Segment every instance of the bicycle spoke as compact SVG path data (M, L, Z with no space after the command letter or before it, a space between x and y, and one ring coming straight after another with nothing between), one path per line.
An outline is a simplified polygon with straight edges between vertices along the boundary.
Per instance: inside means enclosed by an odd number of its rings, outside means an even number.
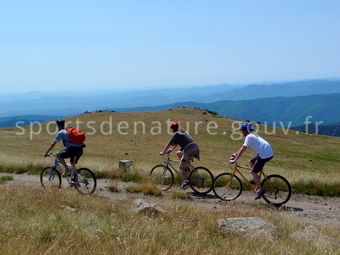
M289 183L286 179L281 176L277 175L270 175L272 176L268 176L263 180L262 185L266 193L262 196L267 203L275 205L280 206L286 203L289 199L291 195L291 188Z
M242 186L241 181L237 177L232 175L229 173L223 173L216 177L214 182L213 189L216 196L222 200L227 201L236 199L241 193L242 191Z
M194 169L193 169L190 174L189 176L189 180L191 188L197 193L202 194L206 194L210 192L212 188L214 180L213 176L210 171L206 168L202 167L198 167Z
M60 174L55 168L51 167L47 167L43 169L40 176L40 181L44 189L49 190L59 189L61 186L61 178Z
M92 171L86 168L82 168L78 170L77 179L75 186L78 191L83 194L91 194L95 191L96 187L96 180L95 176Z
M174 177L172 172L164 165L157 165L151 170L150 175L151 181L154 186L163 191L170 189L174 182Z

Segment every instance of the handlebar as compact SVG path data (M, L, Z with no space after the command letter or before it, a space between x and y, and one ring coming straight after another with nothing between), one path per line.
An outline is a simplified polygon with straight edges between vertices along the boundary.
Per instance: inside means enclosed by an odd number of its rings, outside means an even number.
M169 150L167 151L163 154L163 157L170 159L171 155L171 152L173 152Z

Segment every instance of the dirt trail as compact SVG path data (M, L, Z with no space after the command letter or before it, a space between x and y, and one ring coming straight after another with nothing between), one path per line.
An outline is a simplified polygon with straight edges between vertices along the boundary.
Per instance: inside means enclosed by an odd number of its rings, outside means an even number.
M295 195L293 194L291 199L286 206L278 210L276 212L290 219L301 223L317 225L321 227L325 227L340 228L340 197L324 197L301 195ZM266 206L265 201L254 201L254 194L250 192L243 192L241 196L236 201L228 202L223 202L210 195L204 198L196 196L190 193L193 199L185 203L193 203L198 207L217 210L225 208L227 206L242 206L253 210L258 206ZM117 193L113 193L107 190L108 181L104 179L99 179L97 189L95 193L96 195L106 197L113 200L122 199L128 199L139 198L144 195L138 194L134 194L122 192ZM40 181L39 176L35 176L24 174L16 174L0 173L0 176L13 176L13 181L8 182L6 185L21 185L40 186ZM123 190L128 184L117 180L118 189ZM152 197L148 197L147 199L156 201L160 200L163 204L166 199L161 199ZM68 188L67 180L63 180L63 188ZM166 203L175 203L175 200L168 199ZM277 210L275 209L270 209L268 206L268 210Z

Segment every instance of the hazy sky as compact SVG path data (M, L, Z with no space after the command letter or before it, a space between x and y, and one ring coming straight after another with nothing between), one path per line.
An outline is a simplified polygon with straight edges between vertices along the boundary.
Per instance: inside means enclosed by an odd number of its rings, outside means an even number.
M328 77L340 77L340 1L322 0L317 1L309 0L262 1L256 0L241 1L205 0L134 0L100 0L92 1L82 0L34 1L0 0L0 85L2 93L34 90L117 89L176 86L185 86L279 80L289 80Z

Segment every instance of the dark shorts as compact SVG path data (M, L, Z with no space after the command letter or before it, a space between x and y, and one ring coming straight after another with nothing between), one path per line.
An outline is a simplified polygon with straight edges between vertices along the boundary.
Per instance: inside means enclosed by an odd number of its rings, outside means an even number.
M70 158L70 162L73 164L77 164L78 160L79 160L83 153L83 149L85 146L86 145L78 147L72 146L71 146L60 151L58 153L59 156L65 159L68 158Z
M182 169L186 169L190 166L190 162L194 160L194 158L198 159L199 161L199 154L200 154L198 145L195 143L190 143L181 150L183 153L183 155L180 162L180 168Z
M268 162L273 158L273 156L265 159L262 159L258 154L257 156L253 158L250 160L254 165L253 164L253 168L252 172L257 173L258 173L263 170L264 165Z

